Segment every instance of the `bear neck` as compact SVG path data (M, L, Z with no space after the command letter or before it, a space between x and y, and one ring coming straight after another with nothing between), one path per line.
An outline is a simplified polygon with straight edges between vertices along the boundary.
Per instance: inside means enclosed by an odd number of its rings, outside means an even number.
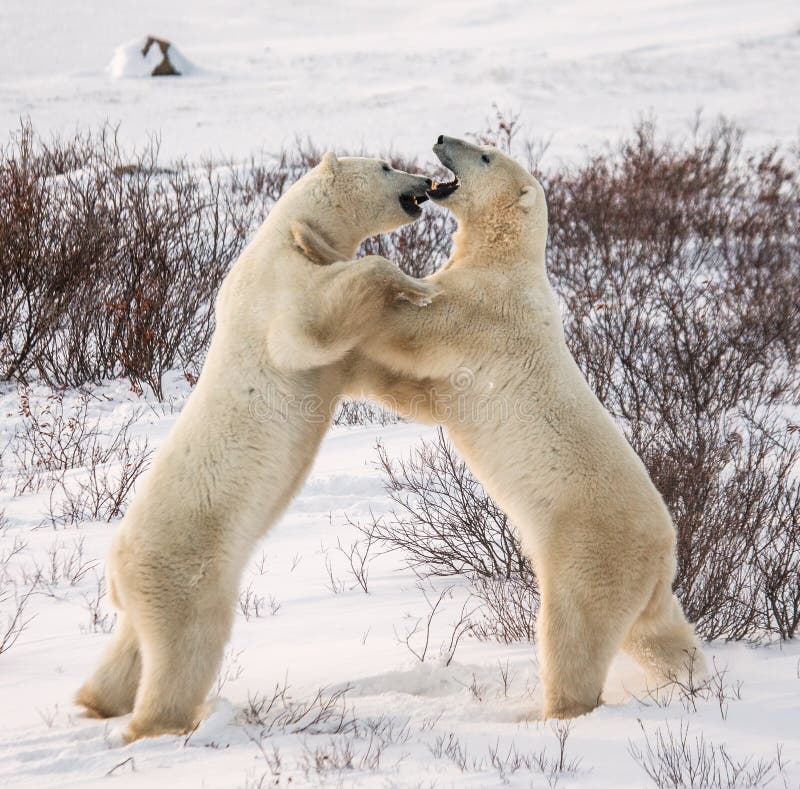
M279 228L278 233L284 243L294 246L291 228L292 221L299 221L305 223L323 238L327 245L339 253L337 260L349 260L354 258L361 243L370 234L348 221L345 212L334 210L330 205L306 207L302 202L286 200L283 204L278 204L269 215L267 221L273 228Z
M362 241L369 235L361 230L351 227L344 221L325 222L326 217L312 212L307 216L298 217L311 227L315 229L328 244L339 253L339 260L350 260L354 258Z
M460 220L453 236L453 250L447 267L468 267L472 266L523 270L545 275L545 249L547 234L546 220L543 228L524 217L501 217L487 212L478 219Z

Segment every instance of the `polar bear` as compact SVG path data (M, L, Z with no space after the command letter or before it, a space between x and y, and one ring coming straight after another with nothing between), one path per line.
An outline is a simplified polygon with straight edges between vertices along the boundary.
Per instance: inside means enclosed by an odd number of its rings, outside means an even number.
M695 635L671 589L676 568L674 527L668 511L642 463L589 386L566 346L558 307L546 275L547 206L542 186L524 168L496 149L440 135L433 151L456 178L428 192L433 199L448 208L459 221L452 256L442 269L425 280L439 287L439 298L423 312L398 302L383 314L381 324L356 349L378 364L363 392L412 419L443 423L456 447L488 491L513 520L539 579L542 602L537 624L545 718L568 718L583 714L598 706L610 662L620 647L634 655L652 675L670 680L690 669L703 673L704 665ZM302 227L305 245L326 259L324 240Z
M345 366L336 362L381 320L381 313L398 298L423 306L434 296L434 287L409 277L383 258L371 257L319 268L295 245L294 222L309 224L327 237L342 260L352 258L364 237L393 229L418 217L431 180L394 169L381 160L326 154L321 164L294 184L280 200L225 278L216 302L216 328L199 382L140 486L115 538L107 567L111 597L120 614L116 634L98 669L79 691L75 700L93 716L110 717L134 711L125 735L127 741L168 732L185 732L194 726L217 672L231 628L240 575L253 545L277 519L306 476L344 386Z

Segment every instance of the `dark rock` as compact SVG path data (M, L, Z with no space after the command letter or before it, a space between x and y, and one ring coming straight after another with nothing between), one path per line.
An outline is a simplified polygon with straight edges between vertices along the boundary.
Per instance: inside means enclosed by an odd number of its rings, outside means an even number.
M182 73L175 68L169 57L169 52L171 45L169 41L152 36L148 36L144 47L141 54L146 57L151 47L156 46L160 49L162 56L162 60L151 72L152 76L177 76Z

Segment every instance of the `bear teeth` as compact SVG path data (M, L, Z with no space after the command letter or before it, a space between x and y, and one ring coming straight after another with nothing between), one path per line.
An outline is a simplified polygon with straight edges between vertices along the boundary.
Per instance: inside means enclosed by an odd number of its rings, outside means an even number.
M441 183L436 181L428 191L428 196L432 198L443 198L448 196L458 189L460 185L460 181L457 175L452 181Z

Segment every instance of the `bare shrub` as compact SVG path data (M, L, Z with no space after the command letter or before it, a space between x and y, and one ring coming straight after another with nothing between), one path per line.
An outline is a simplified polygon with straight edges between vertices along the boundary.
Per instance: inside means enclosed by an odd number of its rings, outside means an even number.
M332 737L326 745L316 745L312 747L304 743L300 764L307 777L311 773L321 774L330 771L338 772L353 769L355 754L352 740L347 738L333 739Z
M52 475L63 476L63 472L86 465L93 453L100 460L98 449L99 426L88 419L90 396L87 392L80 393L73 404L65 406L63 390L56 390L47 395L43 401L31 400L30 393L27 387L21 387L19 393L21 424L16 430L13 441L13 450L19 470L15 495L19 495L29 490L38 491Z
M95 587L93 591L83 594L84 605L88 615L88 626L83 632L102 633L108 634L112 632L116 623L117 615L105 608L104 602L107 592L105 575L95 573Z
M326 586L333 594L337 595L342 593L347 589L344 581L337 577L334 571L333 564L326 548L323 551L325 569L328 580Z
M235 650L230 646L226 651L214 687L214 694L219 696L228 682L238 680L244 674L244 667L240 664L239 660L244 650Z
M538 589L532 578L512 576L511 578L493 577L478 577L473 579L473 588L474 596L483 603L478 611L479 617L473 622L472 633L478 640L492 640L507 644L523 641L534 641L536 632L535 627L539 602Z
M365 594L369 594L368 582L369 578L369 567L372 557L372 552L377 540L374 534L367 531L364 538L351 543L348 547L342 545L341 540L337 539L337 549L347 560L351 574L356 584ZM350 525L354 525L348 516L347 521Z
M322 152L302 140L276 157L254 157L242 164L210 160L197 165L182 161L160 164L157 138L138 150L122 150L113 127L47 142L39 139L30 123L24 123L0 153L0 369L0 380L28 381L34 374L56 387L78 386L125 375L138 389L147 384L160 398L163 372L181 367L194 376L201 365L214 325L213 299L226 272L249 237L284 190L320 160ZM364 243L363 252L386 254L417 275L431 273L446 258L452 221L440 216L432 221L416 223ZM418 171L416 163L394 158L394 164Z
M378 460L387 493L396 506L391 523L376 517L364 533L380 540L389 550L401 550L408 565L425 575L445 577L472 574L483 578L523 576L532 576L528 560L521 554L516 537L505 515L488 496L446 439L440 428L433 443L424 441L405 459L391 460L382 445L378 444Z
M182 161L166 168L158 164L158 142L154 139L143 150L127 153L119 148L113 128L46 143L37 139L30 124L24 124L0 154L0 301L0 380L27 380L34 372L52 386L73 386L126 374L135 384L148 384L160 396L162 373L177 366L198 366L213 329L212 300L223 277L271 196L282 190L291 169L284 160L269 168L264 162L247 170L209 163L195 168Z
M684 787L723 789L740 789L762 787L770 783L783 772L784 763L779 745L776 757L767 759L750 756L739 758L732 755L724 744L716 744L705 739L703 733L691 738L688 723L682 722L677 731L667 723L650 734L639 720L644 740L638 743L629 740L628 752L656 786L665 789Z
M422 578L466 576L471 580L473 597L482 603L470 612L470 631L479 638L500 640L506 643L522 639L533 640L535 613L538 606L538 591L531 566L508 519L485 492L439 429L433 442L424 441L405 459L390 459L382 445L378 444L378 459L387 493L396 506L390 516L372 517L369 523L353 523L371 544L377 541L385 551L401 551L407 564ZM471 618L479 609L482 617L476 622Z
M0 604L10 600L10 613L6 614L4 622L0 621L0 654L6 652L14 645L36 615L26 616L26 608L35 589L33 586L20 594L15 586L12 592L9 592L8 587L0 590Z
M33 368L41 351L50 341L83 275L79 266L71 265L71 251L78 246L70 235L82 232L79 219L71 232L71 222L59 227L59 234L42 232L44 228L55 224L53 216L59 213L58 201L47 179L56 175L52 168L53 161L44 162L35 149L32 128L24 125L19 135L0 155L0 260L0 359L0 380L7 380L23 376ZM87 153L76 140L67 155L74 154L78 166L83 164ZM85 247L90 256L99 251L92 242Z
M27 387L20 389L20 414L22 419L14 434L11 447L17 462L16 495L49 487L49 505L44 524L55 528L79 524L85 520L111 520L122 516L136 480L147 467L151 453L145 440L132 439L131 429L141 416L137 411L129 415L111 432L102 430L99 419L89 418L89 407L93 394L85 390L68 402L64 390L55 390L42 399L32 398Z
M338 426L371 425L379 425L383 426L401 421L398 416L376 404L361 401L343 400L338 406L333 419L333 423Z
M16 580L17 575L13 561L20 558L28 544L16 535L12 544L0 552L0 631L0 654L7 651L14 645L36 615L27 616L27 609L31 598L37 588L38 582L36 578L30 579L23 573L24 591Z
M520 113L512 110L501 110L497 103L492 103L494 116L487 119L484 131L477 133L468 133L468 136L472 137L478 145L490 145L498 148L509 154L513 153L513 144L521 129L520 120Z
M267 597L257 594L254 589L251 582L240 594L239 599L239 607L241 612L248 622L252 618L260 618L268 614L273 616L277 614L282 605L271 595Z
M17 429L12 442L13 452L18 464L18 478L15 494L38 490L47 482L64 480L64 472L87 466L94 478L93 493L105 491L114 499L107 504L113 509L119 510L133 483L144 468L148 458L147 443L131 440L130 430L140 417L139 411L132 413L110 434L101 430L99 419L91 419L88 414L89 405L93 396L90 391L81 391L71 402L65 403L65 390L54 390L41 400L32 399L27 388L23 386L19 392L21 424ZM122 471L116 483L111 485L108 478L100 479L98 469L112 462L121 462Z
M543 775L549 786L557 786L563 776L577 773L580 765L579 760L567 757L567 744L572 728L571 721L559 721L550 725L557 742L558 750L556 755L551 755L547 747L537 752L521 752L513 741L503 753L499 741L493 746L489 746L487 757L470 755L466 745L452 732L438 735L432 744L428 743L428 748L434 758L450 760L461 772L482 772L491 769L496 770L502 783L507 783L509 776L522 770L528 773L534 771Z
M21 555L29 545L17 535L15 535L12 545L7 549L0 552L0 584L4 585L12 581L11 564L12 560Z
M333 772L340 775L345 771L375 771L380 770L382 758L388 743L385 739L370 733L366 741L365 747L353 736L330 738L326 744L314 744L304 743L299 765L306 776L313 775L321 776Z
M353 731L355 725L355 719L346 701L346 694L350 690L349 686L329 691L327 688L320 688L312 698L301 701L294 700L289 692L289 685L285 682L276 685L272 694L248 694L248 702L243 711L243 720L247 724L259 727L263 734L276 733L338 734Z
M114 766L105 773L106 778L115 774L117 770L121 770L129 765L131 773L136 772L134 756L131 756L126 758Z
M261 752L265 763L268 769L268 773L264 773L259 776L255 776L246 780L245 785L245 789L262 789L266 786L274 786L279 785L283 767L283 759L278 746L273 743L270 752L265 748L260 738L256 738L250 737L251 741L255 743Z
M470 769L476 771L483 770L484 762L476 758L470 758L465 744L463 744L453 732L446 734L438 735L433 744L428 746L432 756L437 759L449 759L461 772L465 772Z
M151 453L145 444L126 441L119 449L111 469L91 464L86 471L86 479L72 482L64 478L59 479L51 491L49 510L43 524L55 528L78 525L87 520L108 522L122 516L134 485L140 474L146 469Z
M425 662L431 645L431 634L433 623L444 601L453 597L453 587L449 586L437 591L433 586L428 587L418 582L417 588L421 593L428 609L423 617L418 617L405 627L401 635L395 627L395 637L420 663ZM438 659L445 667L451 664L461 639L473 630L472 617L477 607L467 610L470 605L469 596L463 603L459 614L450 626L450 635L448 640L441 643L438 649Z
M696 653L686 655L685 667L686 671L680 676L674 676L666 683L653 687L648 687L643 695L635 697L638 702L644 706L668 707L677 699L686 712L696 713L698 709L698 702L716 701L722 721L727 719L730 702L741 700L742 682L729 679L727 666L720 667L714 657L713 662L713 671L707 676L699 676L696 670Z
M358 719L354 731L357 736L362 739L376 739L385 747L408 743L411 737L410 722L408 718L397 719L386 715Z
M262 551L258 559L254 563L255 570L258 575L263 576L267 571L267 555L266 551Z
M446 261L450 253L451 245L451 236L455 229L455 221L448 215L430 211L425 213L425 219L402 227L388 234L376 236L366 240L359 251L360 254L372 254L381 255L395 261L409 276L422 277L430 275Z
M44 565L34 560L33 566L34 570L32 575L23 570L23 580L31 585L39 587L45 593L51 596L55 596L55 590L64 583L73 586L78 585L88 573L97 567L97 561L85 557L85 538L81 537L69 546L62 542L54 542L47 551L47 561Z
M259 618L264 615L266 608L266 598L256 593L253 588L252 584L249 584L241 593L239 597L239 607L241 612L248 622L252 617Z

